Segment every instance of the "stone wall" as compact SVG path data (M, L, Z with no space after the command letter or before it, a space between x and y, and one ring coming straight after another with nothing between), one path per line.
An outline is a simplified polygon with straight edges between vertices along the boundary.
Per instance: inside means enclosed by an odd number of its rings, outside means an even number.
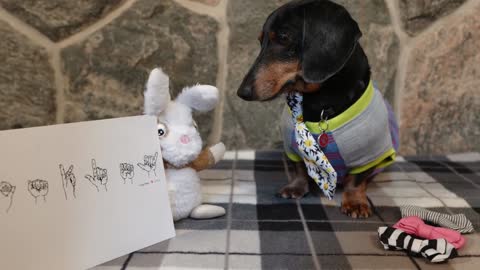
M0 0L0 59L4 59L0 67L0 129L8 129L134 115L142 113L143 86L150 69L160 65L171 77L173 94L177 93L183 86L199 82L217 85L221 92L221 103L213 113L195 115L204 136L210 142L222 140L231 148L245 148L266 149L279 147L281 140L277 122L284 100L267 103L247 103L236 97L235 92L243 76L260 49L256 38L267 15L287 0L96 0L80 1L58 0ZM466 151L480 151L480 35L480 0L371 0L359 1L337 0L345 6L359 23L364 34L361 41L369 57L375 79L387 98L393 105L401 124L401 154L433 154Z

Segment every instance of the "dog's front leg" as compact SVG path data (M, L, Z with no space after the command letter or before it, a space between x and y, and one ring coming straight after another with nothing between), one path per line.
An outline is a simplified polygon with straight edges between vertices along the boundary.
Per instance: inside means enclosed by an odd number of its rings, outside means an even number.
M355 175L350 174L345 177L344 184L344 188L342 196L341 211L345 214L350 216L353 218L366 218L371 216L372 212L367 198L366 191L368 183L371 181L371 173L373 172L373 168L361 174Z
M302 197L309 192L309 188L308 181L309 177L308 176L307 170L303 162L295 162L295 178L291 179L289 183L280 190L278 194L284 198L290 198L294 199Z

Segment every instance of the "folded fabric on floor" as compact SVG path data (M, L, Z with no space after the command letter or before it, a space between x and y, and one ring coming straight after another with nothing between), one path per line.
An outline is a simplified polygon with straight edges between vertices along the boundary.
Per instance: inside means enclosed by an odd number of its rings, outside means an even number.
M444 239L427 240L423 240L410 235L403 231L392 227L383 226L378 228L378 235L381 242L385 249L398 250L404 250L413 255L421 255L433 263L439 263L448 261L448 259L453 258L457 256L457 252L454 246L449 243Z
M446 228L438 227L431 226L426 224L423 220L416 216L412 216L403 218L396 223L393 227L401 230L409 234L417 236L421 238L432 240L442 238L446 240L451 244L457 249L461 248L465 243L465 238L458 232L454 230Z
M410 205L400 206L400 209L402 217L416 216L425 221L447 228L452 229L461 233L473 233L474 229L471 221L463 214L459 214L451 215L428 210L424 208Z

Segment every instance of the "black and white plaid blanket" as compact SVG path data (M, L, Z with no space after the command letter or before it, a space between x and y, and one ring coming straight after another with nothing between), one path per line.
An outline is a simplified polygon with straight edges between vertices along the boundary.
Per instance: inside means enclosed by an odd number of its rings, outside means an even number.
M176 223L177 237L117 259L94 269L99 270L127 269L132 270L159 269L449 269L480 269L480 233L465 235L467 241L466 246L459 250L459 256L446 264L436 265L430 264L423 258L412 257L401 251L385 251L379 242L376 231L379 226L392 225L401 218L398 206L406 204L415 205L446 213L464 213L472 222L476 229L480 229L480 153L474 153L428 158L418 157L398 158L397 162L375 178L368 188L368 195L375 208L374 216L368 219L354 220L342 214L339 209L341 189L336 196L336 200L330 201L322 197L309 196L299 200L287 200L275 197L275 193L287 182L290 175L288 166L281 152L262 152L240 151L228 152L224 160L214 169L201 172L205 202L223 205L227 210L227 217L210 220L184 220Z

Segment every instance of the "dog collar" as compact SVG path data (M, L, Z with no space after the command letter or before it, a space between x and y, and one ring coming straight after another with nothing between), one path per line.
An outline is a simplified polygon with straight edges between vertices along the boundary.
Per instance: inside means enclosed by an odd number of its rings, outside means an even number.
M311 122L307 121L305 123L310 132L315 134L319 134L325 131L335 130L336 129L351 121L353 119L366 109L372 100L374 95L374 89L373 82L371 79L366 89L360 98L352 105L346 110L340 114L328 120L329 125L327 130L323 130L321 127L320 122Z

